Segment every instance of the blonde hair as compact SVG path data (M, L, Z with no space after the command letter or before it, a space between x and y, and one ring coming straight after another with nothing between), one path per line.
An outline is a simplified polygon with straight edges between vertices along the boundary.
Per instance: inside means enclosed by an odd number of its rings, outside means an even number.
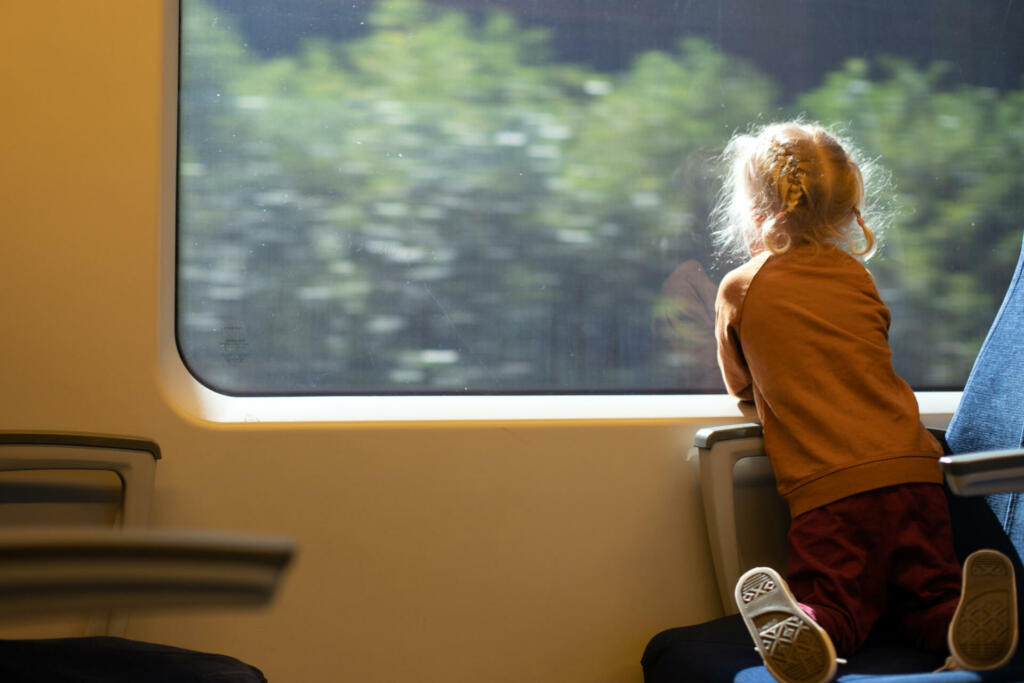
M834 245L864 260L870 258L877 244L875 233L869 229L862 215L865 192L864 174L853 158L855 151L852 145L818 124L793 121L767 125L750 133L733 136L722 155L727 166L721 195L712 217L716 245L724 255L746 258L764 248L776 254L784 253L797 244Z

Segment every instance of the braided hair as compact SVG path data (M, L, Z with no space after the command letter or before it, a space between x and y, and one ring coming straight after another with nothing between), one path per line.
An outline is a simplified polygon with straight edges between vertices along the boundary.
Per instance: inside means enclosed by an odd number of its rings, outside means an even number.
M784 253L797 244L835 245L865 260L875 249L876 239L860 212L864 198L864 182L860 168L847 151L849 147L820 125L800 122L790 122L769 125L751 134L734 136L723 155L730 165L713 219L718 226L714 236L720 249L745 256L766 249L774 253Z

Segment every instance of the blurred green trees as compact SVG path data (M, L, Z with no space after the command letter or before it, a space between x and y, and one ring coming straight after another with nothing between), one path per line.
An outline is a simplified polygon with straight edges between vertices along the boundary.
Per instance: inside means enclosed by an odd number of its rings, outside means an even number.
M709 371L706 321L678 297L695 270L679 265L694 259L719 276L725 267L711 255L705 222L717 193L714 159L734 130L797 113L844 128L891 171L896 185L888 200L898 211L882 254L872 267L893 310L897 369L919 386L961 384L1007 281L1020 237L1024 92L1000 93L979 89L942 90L942 71L888 61L880 78L869 78L870 65L856 60L792 104L780 103L772 82L755 68L696 39L682 40L676 51L643 53L626 73L601 73L551 60L550 35L496 12L481 21L416 0L379 0L363 37L344 42L308 41L298 54L263 60L249 53L227 20L197 0L183 7L179 212L179 338L186 360L203 379L228 393L312 393L716 390L716 371Z
M882 60L880 78L868 79L869 65L861 60L852 60L817 90L802 97L798 106L812 118L841 123L870 157L878 157L893 177L895 217L879 259L871 265L885 290L882 294L893 310L893 342L901 372L922 385L962 385L1005 290L1020 248L1024 219L1024 174L1020 171L1024 155L1024 90L1007 93L976 87L942 88L946 68L941 63L923 71L898 60Z

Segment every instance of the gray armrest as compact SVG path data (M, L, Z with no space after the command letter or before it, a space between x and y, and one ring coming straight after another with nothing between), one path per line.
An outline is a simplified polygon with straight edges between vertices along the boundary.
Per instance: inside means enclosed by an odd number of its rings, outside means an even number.
M1024 491L1024 449L1019 448L943 456L940 460L940 464L950 489L958 495L968 496L975 495L984 495L1015 491Z
M106 608L139 609L232 606L259 606L267 603L273 596L282 573L295 551L291 540L270 536L132 528L124 529L62 527L0 530L0 617L64 613Z
M721 441L760 437L764 434L761 423L743 423L733 425L710 427L701 429L696 433L694 443L696 447L709 449Z

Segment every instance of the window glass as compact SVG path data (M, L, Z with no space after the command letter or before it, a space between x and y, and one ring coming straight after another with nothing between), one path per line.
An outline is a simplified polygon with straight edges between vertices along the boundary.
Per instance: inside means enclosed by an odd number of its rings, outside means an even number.
M1013 270L1024 224L1024 42L1024 4L950 0L741 1L607 0L181 0L177 330L183 358L200 380L228 394L721 392L711 326L716 283L731 266L712 254L707 226L717 189L715 160L733 131L797 115L841 128L892 174L880 200L891 213L880 254L868 264L893 315L892 340L896 369L918 389L961 387Z

